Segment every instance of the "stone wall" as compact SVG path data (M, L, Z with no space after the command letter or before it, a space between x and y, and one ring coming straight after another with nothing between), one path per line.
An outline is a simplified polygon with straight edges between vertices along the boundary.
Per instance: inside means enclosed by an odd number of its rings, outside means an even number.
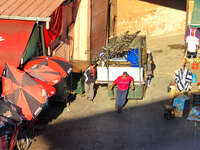
M185 0L179 1L181 0L172 1L174 0L166 0L163 2L161 2L153 0L113 0L112 3L111 19L115 19L115 21L111 20L111 24L115 27L114 30L115 34L119 35L120 34L128 30L132 32L135 32L139 30L148 36L154 36L166 34L170 33L183 32L185 31L186 13L185 9L186 7L186 2ZM115 22L114 26L113 22ZM111 28L113 31L112 27Z

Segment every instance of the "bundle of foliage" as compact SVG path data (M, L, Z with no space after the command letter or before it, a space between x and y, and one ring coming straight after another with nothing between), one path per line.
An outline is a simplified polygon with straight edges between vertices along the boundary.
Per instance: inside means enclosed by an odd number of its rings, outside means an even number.
M104 48L109 51L109 54L111 58L118 57L123 57L130 49L138 46L138 44L139 42L141 46L141 41L141 39L140 41L141 37L140 39L136 38L140 32L141 31L134 32L136 33L129 34L129 31L126 32L118 36L115 36L110 39L106 47ZM143 43L142 45L144 45L147 43Z

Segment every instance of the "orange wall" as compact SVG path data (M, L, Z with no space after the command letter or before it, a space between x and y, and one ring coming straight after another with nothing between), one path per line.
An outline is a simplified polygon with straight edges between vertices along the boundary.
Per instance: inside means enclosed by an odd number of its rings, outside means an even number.
M164 2L165 4L155 4L155 0L143 0L145 1L139 0L113 0L113 8L112 6L111 20L116 15L115 31L116 34L118 35L128 30L132 32L136 32L137 30L141 30L142 32L148 36L154 36L166 34L170 33L183 32L184 32L185 28L186 11L185 13L185 11L175 7L173 6L180 5L177 3L176 5L175 1L169 0L165 0ZM172 5L167 5L170 4Z

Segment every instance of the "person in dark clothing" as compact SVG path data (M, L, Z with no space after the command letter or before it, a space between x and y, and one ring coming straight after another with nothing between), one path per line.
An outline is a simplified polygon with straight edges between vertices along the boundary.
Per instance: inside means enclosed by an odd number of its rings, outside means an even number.
M147 71L147 86L150 87L151 80L153 77L153 60L152 55L150 50L147 50L147 69L146 67Z
M84 87L85 85L85 94L86 98L92 101L93 103L94 101L94 88L95 82L97 78L97 72L96 68L97 64L91 64L86 70L84 73L85 82Z

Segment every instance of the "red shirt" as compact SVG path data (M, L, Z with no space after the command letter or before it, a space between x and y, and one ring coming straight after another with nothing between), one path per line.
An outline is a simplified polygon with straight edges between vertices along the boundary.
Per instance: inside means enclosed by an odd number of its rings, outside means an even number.
M123 77L124 76L119 76L119 78L118 76L116 80L114 80L115 85L116 84L117 84L117 88L121 91L126 90L129 88L129 85L131 81L134 81L132 77L131 76L127 76L125 80Z

